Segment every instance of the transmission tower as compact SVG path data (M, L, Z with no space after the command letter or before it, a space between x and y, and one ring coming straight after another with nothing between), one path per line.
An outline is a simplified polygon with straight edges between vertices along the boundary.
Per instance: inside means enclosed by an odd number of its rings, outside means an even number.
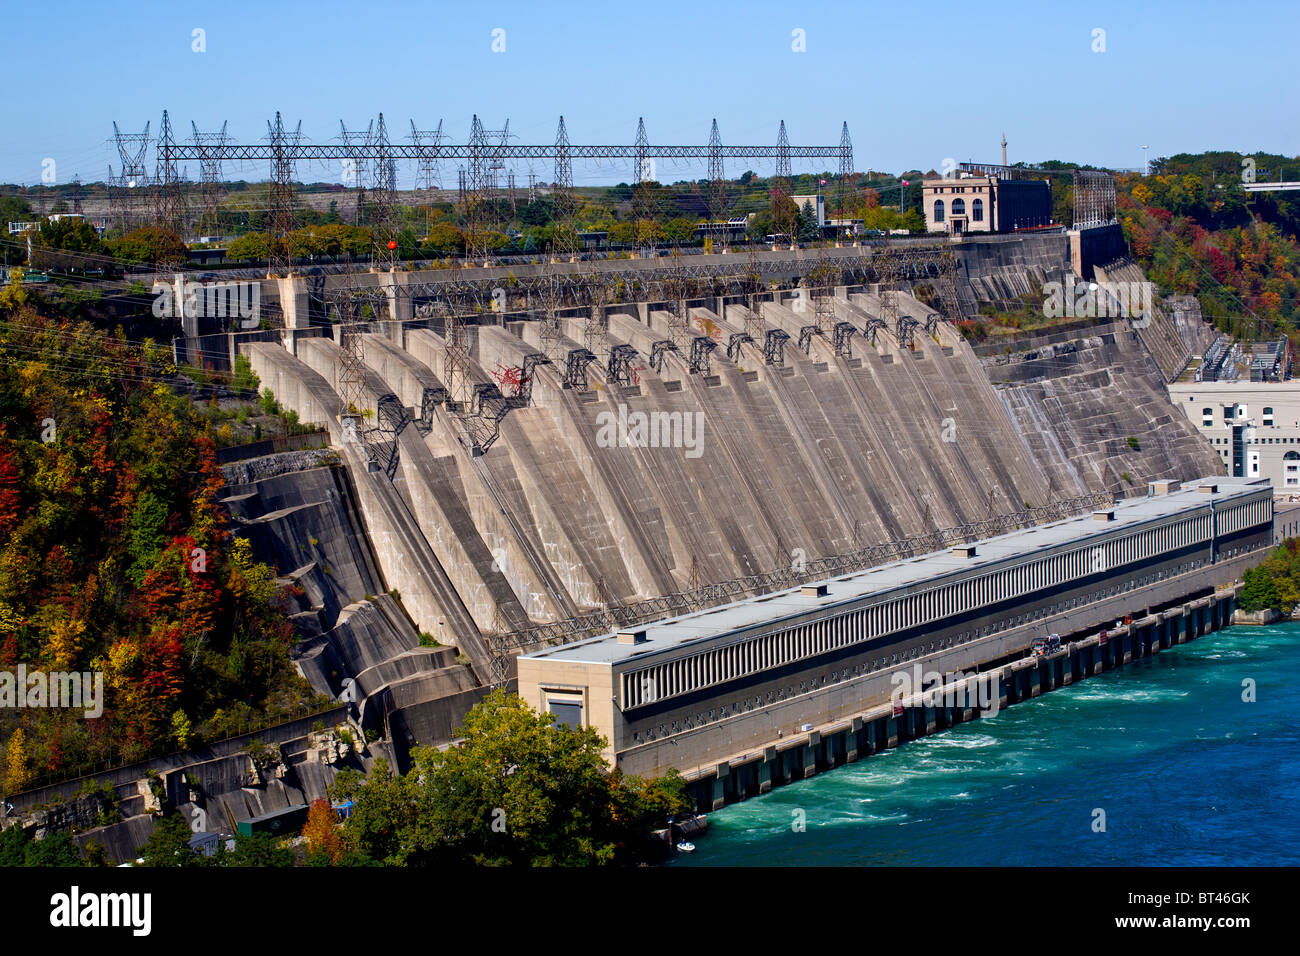
M478 116L474 115L472 121L465 191L465 201L467 225L466 252L471 259L482 259L488 255L488 235L487 184L491 159L491 153L486 133Z
M712 124L708 148L708 193L707 200L710 222L724 222L727 209L726 182L721 140L716 117Z
M424 190L426 203L432 203L434 199L433 192L441 188L440 168L437 150L441 147L444 141L443 124L441 119L435 131L418 131L412 119L410 140L418 147L431 147L434 152L422 152L419 160L417 189Z
M576 202L573 191L570 144L563 116L561 115L557 129L555 147L553 194L554 200L552 254L564 258L570 258L577 250L577 238L575 224Z
M110 205L123 233L130 230L136 224L143 220L141 213L142 197L147 193L148 174L145 159L150 140L148 122L142 133L122 133L114 120L114 140L121 164L118 177L114 177L109 166Z
M509 169L504 159L510 144L509 119L499 134L499 147L491 159L489 171L489 188L492 199L494 221L499 210L499 204L503 190L502 183L503 178L507 181L512 197L513 187L513 173Z
M853 173L853 148L846 121L842 125L842 132L839 150L839 177L837 187L837 205L838 209L837 218L844 219L848 218L848 191Z
M793 181L790 157L790 145L784 121L781 120L779 130L776 151L776 167L772 192L774 220L778 232L785 234L792 243L796 239L794 235L797 219L797 210L794 206L792 197Z
M215 234L220 231L218 219L220 204L223 197L222 164L222 150L228 142L227 123L223 122L221 130L216 133L201 133L192 121L192 140L202 151L199 161L201 186L198 230L201 235Z
M340 119L341 140L349 149L350 154L345 161L350 167L347 172L352 181L346 185L354 187L354 225L359 226L364 223L364 208L367 178L365 173L370 147L373 137L373 119L364 131L357 129L349 131Z
M157 166L155 178L156 186L154 193L155 203L155 222L179 237L184 232L181 186L174 154L175 142L168 112L164 109L157 146Z
M653 162L648 153L650 146L646 132L643 118L639 118L636 139L634 145L635 176L632 200L632 216L638 227L639 235L640 224L654 220L651 182L656 179L652 166Z
M392 271L395 267L397 258L396 247L397 232L394 220L394 205L396 186L396 164L391 153L384 117L380 112L373 145L376 152L372 190L375 208L374 235L375 248L374 263L382 271Z
M301 143L301 120L292 132L286 130L278 110L274 122L268 121L268 134L271 150L271 176L269 198L271 237L268 270L271 275L290 272L292 267L287 238L295 227L293 184L294 163L292 154Z

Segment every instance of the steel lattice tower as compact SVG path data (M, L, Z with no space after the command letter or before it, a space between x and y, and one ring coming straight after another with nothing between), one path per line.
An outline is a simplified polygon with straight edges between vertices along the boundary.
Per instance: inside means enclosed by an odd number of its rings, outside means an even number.
M219 231L218 217L220 204L223 197L221 150L228 142L227 122L223 122L221 130L216 133L201 133L192 121L192 142L203 150L200 160L200 171L201 189L198 227L200 234L212 234Z
M712 125L708 148L708 193L707 200L710 220L715 222L724 221L727 207L725 172L719 128L715 117Z
M291 153L299 146L301 139L301 120L292 133L286 131L280 114L277 110L274 122L268 121L268 136L271 148L271 176L269 198L271 245L267 270L272 275L291 272L292 266L287 237L295 227L293 184L294 163Z
M114 140L121 164L118 177L114 177L109 166L110 204L123 232L129 231L133 224L141 220L140 214L141 198L145 194L149 176L145 162L145 158L150 140L148 122L142 133L122 133L114 120Z
M570 144L563 115L558 122L555 145L553 196L554 201L552 255L568 258L577 251L577 240L575 224L576 202L573 192Z
M651 161L648 154L649 142L646 132L643 118L638 119L638 128L634 148L635 176L632 200L632 218L637 223L653 219L653 208L650 183L657 178L651 174Z
M846 121L842 125L842 132L839 150L839 177L837 187L837 195L838 217L842 219L848 218L848 192L853 172L853 148Z
M433 191L441 188L440 168L437 150L444 143L443 123L440 119L436 130L428 131L418 130L412 119L410 140L418 147L431 146L433 151L422 155L419 160L419 181L416 187L425 191L426 202L433 202Z
M471 258L485 258L487 254L488 231L486 201L487 180L491 158L487 135L476 113L472 118L471 134L469 144L469 160L466 179L465 200L467 225L466 236L466 254Z
M373 119L368 125L365 131L348 129L340 119L340 135L345 145L351 147L351 155L345 160L352 164L351 173L355 200L354 225L361 226L364 220L364 207L366 188L366 177L365 173L370 147L373 137Z
M184 231L181 187L174 152L175 142L168 114L164 109L157 146L157 168L155 178L155 222L180 237Z
M379 113L374 142L376 153L372 191L375 207L374 237L375 247L374 259L376 267L391 272L395 267L397 256L395 248L397 232L394 221L394 201L396 186L396 164L391 154L383 114Z
M774 219L778 232L786 234L792 243L796 238L794 234L797 217L797 209L792 216L793 198L792 200L793 181L790 157L790 146L784 120L780 124L777 142L773 195Z

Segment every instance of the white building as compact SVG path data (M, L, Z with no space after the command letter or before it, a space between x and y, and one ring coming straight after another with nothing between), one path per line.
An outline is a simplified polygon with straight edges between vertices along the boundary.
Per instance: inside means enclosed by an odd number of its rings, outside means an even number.
M1269 478L1278 497L1300 496L1300 380L1280 382L1180 382L1169 385L1170 398L1210 442L1218 453L1228 476L1247 478Z

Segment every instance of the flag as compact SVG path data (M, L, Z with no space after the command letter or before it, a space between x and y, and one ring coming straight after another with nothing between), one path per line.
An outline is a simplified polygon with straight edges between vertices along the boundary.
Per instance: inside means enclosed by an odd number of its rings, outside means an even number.
M902 180L902 185L905 186L910 186L910 182L906 180Z
M823 179L819 179L819 185L826 185L827 181Z

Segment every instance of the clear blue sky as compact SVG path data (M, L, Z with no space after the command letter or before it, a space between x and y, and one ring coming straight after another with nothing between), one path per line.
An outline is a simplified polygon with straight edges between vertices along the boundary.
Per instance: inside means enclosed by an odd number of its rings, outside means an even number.
M1000 134L1006 131L1011 162L1056 158L1120 167L1140 167L1144 143L1153 157L1218 148L1300 154L1296 43L1300 5L1293 0L1270 2L926 3L720 3L653 0L624 4L350 2L103 3L82 1L11 4L5 13L8 90L1 109L0 182L39 183L43 159L54 158L58 181L102 179L118 156L110 143L113 120L136 132L167 108L180 135L229 123L236 139L260 140L277 108L315 142L335 139L341 119L360 127L382 110L394 137L438 124L464 142L474 112L493 130L508 120L517 142L552 142L560 113L574 143L631 142L641 115L653 142L706 142L715 116L725 144L773 143L782 118L794 143L835 144L847 119L859 170L938 169L946 159L998 161ZM574 165L576 183L630 180L630 164ZM657 177L665 181L702 177L702 167L661 164ZM299 179L338 181L339 168L298 168ZM261 165L226 170L229 178L266 179ZM205 30L206 53L192 52L195 28ZM505 30L505 52L493 53L493 29ZM792 51L794 30L804 30L806 53ZM1097 28L1105 30L1105 52L1092 52ZM553 171L542 161L531 170L548 181ZM443 185L455 187L455 170L443 168Z

